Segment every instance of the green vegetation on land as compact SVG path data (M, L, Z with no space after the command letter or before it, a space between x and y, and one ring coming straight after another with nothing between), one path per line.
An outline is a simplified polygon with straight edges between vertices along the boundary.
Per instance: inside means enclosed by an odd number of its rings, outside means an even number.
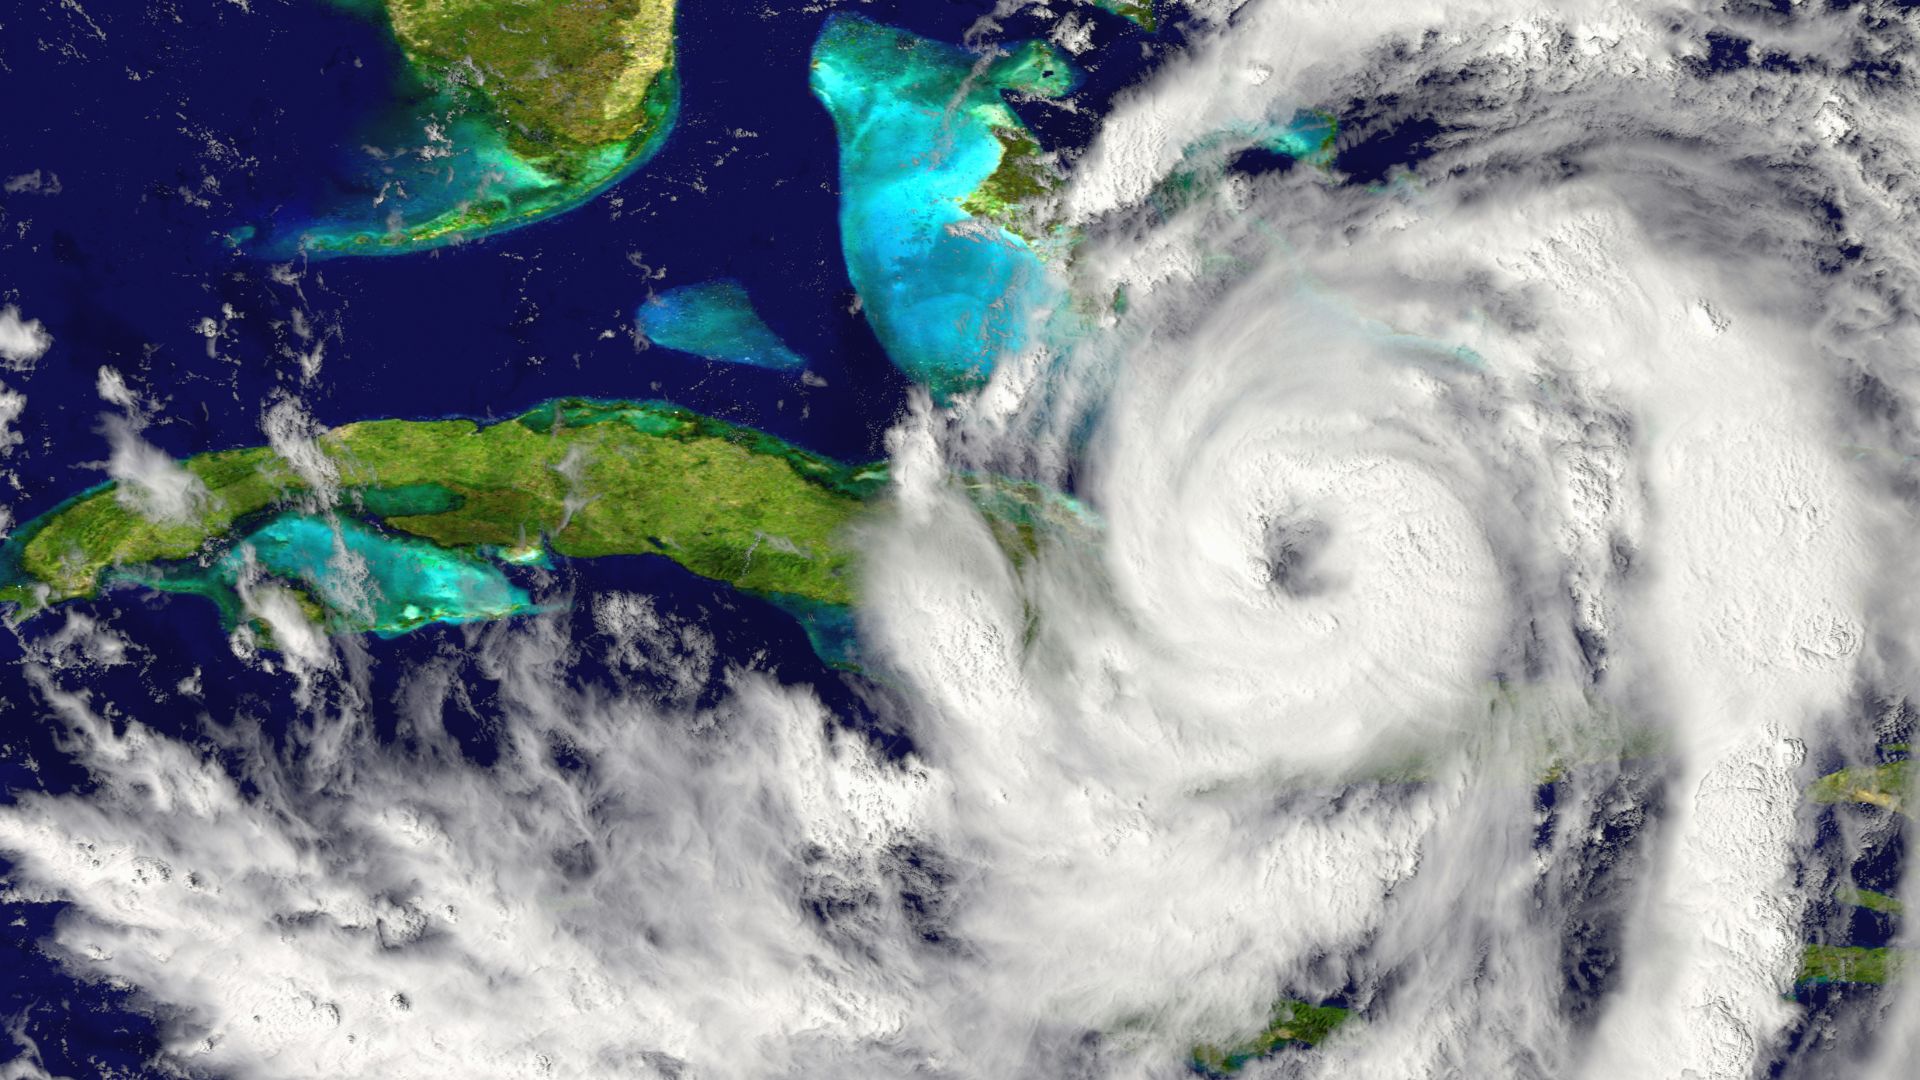
M1033 244L1044 239L1051 224L1039 200L1051 193L1060 181L1059 173L1038 142L1023 129L997 128L992 132L1003 148L999 164L980 186L961 201L961 208L973 217L994 222Z
M374 420L334 428L316 441L338 498L327 504L273 449L251 448L196 455L181 464L205 489L198 513L187 522L153 522L112 483L90 489L22 527L0 550L0 599L28 613L124 581L213 599L231 624L246 615L236 585L258 570L294 591L312 619L334 632L404 632L426 623L496 618L537 609L488 563L542 564L549 551L568 556L656 555L770 601L800 622L823 660L855 667L853 551L845 531L888 485L885 464L849 467L767 435L666 404L560 399L503 422ZM1037 485L986 475L964 475L955 484L982 512L1008 557L1019 564L1036 552L1046 535L1086 538L1098 526L1079 503ZM371 570L372 591L352 580L354 561ZM358 559L334 559L335 548L351 549Z
M1885 947L1864 947L1809 944L1805 951L1799 981L1813 983L1884 984L1902 965L1902 956Z
M48 602L92 594L102 570L110 566L188 558L198 553L210 538L228 533L240 517L272 503L292 481L270 448L250 448L197 455L182 464L212 495L202 512L190 522L151 521L121 498L115 484L96 486L21 527L0 550L0 602L9 600L34 606L38 587L45 587Z
M574 206L637 166L658 148L672 122L678 94L674 54L675 0L335 0L385 22L408 63L389 124L395 131L432 133L417 162L383 158L376 177L382 196L372 205L322 217L299 235L299 248L317 255L409 251L519 224ZM236 235L243 243L254 235L250 228ZM388 186L401 198L387 204Z
M413 66L442 79L453 80L499 120L508 145L525 158L543 161L643 135L651 119L643 106L648 90L672 61L673 0L388 0L387 10L395 35Z
M1096 6L1132 21L1146 31L1153 32L1158 27L1152 0L1093 0Z
M1849 886L1844 888L1837 894L1837 898L1842 902L1887 915L1901 915L1904 911L1904 904L1894 897L1878 892Z
M758 433L664 404L561 400L502 422L382 420L343 425L317 442L345 489L342 507L452 550L495 550L510 559L547 547L566 556L658 554L697 574L761 594L797 597L816 604L845 605L852 597L848 550L839 535L885 478L883 467L851 468ZM108 568L191 558L278 508L311 502L312 491L272 450L256 448L200 454L182 463L207 489L205 508L184 524L149 521L110 484L86 492L22 528L0 551L0 597L30 608L94 593Z
M1196 1046L1192 1052L1190 1064L1194 1070L1209 1076L1221 1077L1235 1074L1252 1061L1269 1056L1289 1045L1314 1045L1322 1041L1348 1018L1348 1010L1330 1006L1317 1006L1294 1000L1283 1000L1275 1003L1268 1026L1252 1038L1224 1049L1209 1045Z
M1866 804L1897 812L1903 810L1910 783L1911 761L1900 760L1876 765L1846 768L1821 777L1808 789L1808 796L1813 802L1826 804L1853 803Z

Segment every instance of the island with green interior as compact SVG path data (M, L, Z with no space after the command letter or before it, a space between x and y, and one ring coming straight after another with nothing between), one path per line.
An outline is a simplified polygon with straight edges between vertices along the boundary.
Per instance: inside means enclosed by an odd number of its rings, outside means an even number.
M554 400L508 420L371 420L342 425L319 436L299 473L272 447L250 447L197 454L179 463L197 496L192 514L156 520L134 492L110 482L81 493L24 525L0 547L0 601L24 616L122 584L208 597L235 623L260 615L248 596L265 582L330 632L396 634L426 625L503 618L537 609L504 568L563 557L656 556L770 602L800 621L823 660L850 665L856 577L850 527L873 508L890 483L885 463L849 466L760 432L662 402ZM1032 553L1052 530L1090 526L1077 502L1036 485L995 476L968 475L955 478L1012 559Z
M1193 1049L1189 1062L1191 1071L1210 1077L1233 1076L1254 1061L1270 1057L1291 1046L1315 1046L1329 1036L1348 1019L1349 1010L1336 1006L1311 1004L1301 1000L1283 999L1273 1003L1267 1025L1259 1032L1244 1040L1226 1047L1200 1045Z
M154 520L115 483L95 487L26 524L0 548L0 598L28 613L123 581L216 597L250 572L292 580L337 630L396 632L427 622L495 617L527 609L523 599L475 569L485 564L536 561L550 552L564 556L659 555L697 574L787 606L803 618L843 610L852 599L851 554L842 533L887 480L884 466L849 467L763 434L662 403L563 399L491 425L464 419L364 421L332 429L316 441L338 499L319 506L314 488L269 447L201 453L180 463L202 493L198 511L185 520ZM340 579L358 572L379 602L357 611Z
M1131 21L1145 31L1152 32L1158 29L1157 17L1152 0L1092 0L1095 6Z
M1893 742L1876 748L1877 762L1844 767L1822 775L1805 790L1808 803L1847 808L1849 812L1882 817L1912 814L1909 796L1913 777L1907 745ZM1796 982L1803 985L1842 984L1874 987L1885 983L1905 964L1907 950L1878 944L1854 944L1816 939L1806 944ZM1900 898L1847 881L1838 888L1834 898L1841 905L1864 909L1894 921L1904 917L1904 904ZM1830 929L1844 935L1857 924L1845 916Z

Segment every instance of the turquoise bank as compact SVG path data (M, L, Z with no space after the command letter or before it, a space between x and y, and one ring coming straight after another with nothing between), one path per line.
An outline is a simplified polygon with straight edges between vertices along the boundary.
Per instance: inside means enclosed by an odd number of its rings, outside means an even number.
M977 387L991 375L997 356L1026 346L1031 318L1053 308L1063 295L1030 242L992 214L994 189L1022 191L1020 167L1039 147L1004 97L1010 91L1051 98L1071 90L1077 74L1051 47L1029 42L987 62L962 49L847 14L829 18L813 51L811 87L833 118L839 143L842 247L850 279L861 297L865 315L894 364L941 396Z
M1325 172L1333 168L1339 127L1338 119L1331 113L1319 110L1299 110L1284 120L1265 118L1237 123L1211 132L1183 148L1180 160L1148 196L1148 202L1161 216L1169 216L1216 192L1236 157L1251 149L1289 158L1298 163Z
M768 327L751 304L748 292L736 281L725 279L676 288L653 296L639 307L635 322L653 344L713 360L794 372L805 367L805 359L790 349L778 335Z
M1133 22L1142 29L1152 32L1157 29L1157 17L1152 0L1091 0L1095 6L1123 17Z
M496 619L535 611L529 597L490 562L415 539L389 535L349 518L330 519L291 512L272 518L206 567L191 563L120 570L115 577L165 591L203 596L216 602L230 623L245 616L238 592L242 578L264 577L297 588L330 632L397 635L434 623L458 623Z
M1295 113L1287 123L1276 130L1266 129L1253 134L1258 144L1271 151L1287 155L1309 165L1323 167L1331 164L1338 130L1338 120L1330 113L1314 110L1303 110Z

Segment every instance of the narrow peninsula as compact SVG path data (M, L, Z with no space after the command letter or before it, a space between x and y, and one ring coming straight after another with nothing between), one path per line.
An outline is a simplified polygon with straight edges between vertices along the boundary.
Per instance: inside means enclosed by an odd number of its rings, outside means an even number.
M404 60L386 113L371 118L360 146L349 148L342 189L310 218L246 227L234 236L241 246L278 258L297 251L315 256L394 253L435 246L518 226L578 205L651 158L672 126L678 95L674 57L675 0L338 0L341 6L386 25Z

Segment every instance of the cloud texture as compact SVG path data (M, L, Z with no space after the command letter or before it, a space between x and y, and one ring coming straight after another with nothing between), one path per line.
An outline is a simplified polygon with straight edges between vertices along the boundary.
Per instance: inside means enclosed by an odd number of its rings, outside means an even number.
M1877 5L1776 11L1488 3L1227 5L1192 24L1193 47L1121 103L1077 171L1067 204L1086 236L1071 287L1099 312L1124 288L1128 310L1004 365L989 390L946 411L922 401L893 434L894 497L861 536L876 705L915 745L891 756L829 711L814 688L718 655L711 635L633 594L574 597L590 619L548 615L476 631L407 675L397 701L371 700L362 646L313 633L293 604L259 598L292 648L282 661L301 688L303 726L284 747L223 716L206 724L219 755L141 723L142 709L193 709L191 685L148 703L100 701L89 674L151 649L81 615L33 640L23 679L101 786L90 798L31 796L0 809L0 838L20 894L71 902L53 944L78 972L129 982L166 1021L168 1067L240 1076L1181 1077L1193 1045L1258 1032L1276 998L1347 1001L1361 1017L1321 1046L1250 1064L1250 1074L1313 1077L1747 1077L1779 1057L1803 1075L1903 1076L1917 1000L1894 986L1879 1030L1823 1059L1781 1057L1800 1008L1788 1000L1820 855L1800 793L1821 761L1869 754L1875 708L1904 700L1914 679L1914 358L1913 95L1910 16ZM1100 521L1011 559L953 479L986 468L1073 486ZM1304 106L1341 115L1344 166L1236 172L1216 135L1280 123ZM113 468L161 517L194 497L120 424ZM484 678L499 759L469 761L441 718ZM310 473L313 422L288 401L266 414L275 447Z

